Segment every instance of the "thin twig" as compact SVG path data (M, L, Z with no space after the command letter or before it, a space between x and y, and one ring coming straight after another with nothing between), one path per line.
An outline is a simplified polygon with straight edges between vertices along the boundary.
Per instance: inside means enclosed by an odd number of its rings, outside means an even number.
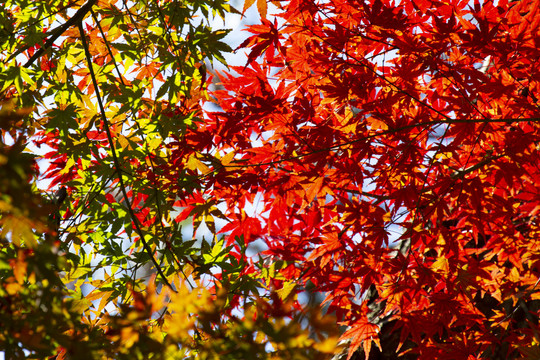
M93 11L91 9L91 14L101 34L112 62L117 72L119 81L121 82L123 86L126 86L121 72L115 59L108 40L100 24L99 20ZM159 202L158 191L157 187L153 187L154 192L156 199L156 205L158 214L156 217L156 224L158 222L162 230L165 235L166 232L161 221L162 217L162 213ZM183 275L185 279L189 286L195 288L184 271L180 262L177 255L172 250L167 247L177 265L179 270ZM135 115L135 110L132 105L131 109L132 117L135 124L140 131L141 129L140 125L138 122ZM152 169L156 169L154 163L150 156L149 159ZM146 149L150 154L150 151L145 137L144 141ZM166 242L169 240L165 240L165 244Z
M370 140L377 137L395 133L417 127L429 126L433 126L441 124L474 124L497 123L505 123L510 124L522 122L540 122L540 118L525 118L519 119L514 118L510 119L449 119L437 120L426 122L421 122L390 129L372 134L359 138L327 147L303 153L278 160L271 161L254 164L241 164L250 160L246 159L239 159L227 165L221 165L221 168L244 168L264 166L274 165L320 153L339 149L345 146L351 145L355 143Z
M82 24L82 21L91 8L98 0L89 0L86 4L81 7L70 19L63 24L53 30L51 36L47 40L32 56L25 64L24 67L27 68L32 65L35 60L42 56L45 51L52 46L55 41L66 31L72 26L78 23L78 22ZM19 51L10 57L10 59L18 55Z
M125 187L120 164L116 151L103 104L99 91L98 83L93 70L93 65L81 21L78 26L86 56L90 74L95 90L103 124L109 143L111 147L111 151L116 173L119 181L119 185L129 214L136 231L143 245L143 247L149 256L157 271L165 283L171 290L176 292L167 279L153 255L150 247L145 239L137 218L136 217L133 210Z

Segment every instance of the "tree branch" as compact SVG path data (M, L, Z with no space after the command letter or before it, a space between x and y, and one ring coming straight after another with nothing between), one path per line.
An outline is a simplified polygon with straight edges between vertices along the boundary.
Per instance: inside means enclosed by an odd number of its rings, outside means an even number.
M143 247L149 256L156 269L156 270L165 283L171 290L176 292L167 279L157 261L154 257L151 249L144 237L144 235L140 227L138 220L135 215L130 202L123 179L120 163L116 153L113 140L108 121L105 115L105 111L99 91L98 83L95 76L91 57L86 40L83 27L82 26L82 22L79 22L78 26L88 65L91 78L94 86L103 124L111 149L115 171L119 181L119 185L129 214L136 231L143 245Z
M70 19L63 24L51 31L51 34L47 40L32 56L25 64L24 67L27 68L32 65L35 60L42 56L45 51L52 46L55 41L69 28L74 25L81 22L92 7L98 0L89 0L86 4L81 7ZM8 61L19 54L26 49L23 49L12 55L8 60Z
M391 128L362 137L330 146L325 148L322 148L277 160L253 164L241 164L250 160L246 159L239 159L226 165L221 165L222 168L244 168L264 166L274 165L302 158L322 152L337 150L341 148L358 142L370 140L374 138L399 132L404 130L408 130L413 128L427 126L433 126L443 124L458 124L467 123L471 124L500 123L512 124L522 122L540 122L540 118L518 118L494 119L489 118L485 119L453 119L435 120L427 122L416 123L396 128Z

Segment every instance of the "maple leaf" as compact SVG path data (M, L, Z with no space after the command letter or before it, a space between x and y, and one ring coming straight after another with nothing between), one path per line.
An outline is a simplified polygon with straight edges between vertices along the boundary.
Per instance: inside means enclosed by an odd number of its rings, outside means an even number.
M365 316L365 318L357 319L353 325L348 327L347 331L343 332L342 339L345 340L350 340L350 342L347 359L351 358L357 349L361 346L364 349L365 359L368 359L373 341L380 349L381 347L378 337L378 333L379 327L376 325L369 322Z

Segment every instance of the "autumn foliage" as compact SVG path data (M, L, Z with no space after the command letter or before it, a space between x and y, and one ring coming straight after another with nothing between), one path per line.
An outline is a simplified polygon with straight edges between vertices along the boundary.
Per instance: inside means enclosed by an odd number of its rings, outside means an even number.
M0 126L3 137L0 158L1 187L0 315L0 342L8 356L100 358L264 358L307 359L328 357L386 359L487 359L538 358L540 351L539 311L540 253L538 212L540 208L539 97L540 17L538 0L484 2L454 1L245 1L243 12L256 3L261 22L246 27L246 40L234 51L246 53L246 64L215 73L212 66L231 50L223 41L227 31L210 29L209 19L237 12L224 1L170 2L91 1L74 3L37 1L30 7L8 1L0 19L6 36L0 47ZM338 347L336 324L341 326L345 349ZM65 201L52 194L63 186L68 192ZM324 302L318 305L316 293L324 294Z
M540 276L538 239L539 153L538 60L540 43L538 2L401 1L375 1L292 1L281 4L276 21L265 20L248 28L251 35L242 45L248 53L247 65L221 77L224 89L213 94L224 111L212 114L205 126L214 137L213 145L222 151L235 153L234 160L213 176L213 197L227 203L229 223L223 230L245 234L247 241L264 238L267 256L285 261L277 287L292 281L302 284L310 282L326 294L327 307L348 329L343 336L350 340L350 354L360 346L367 354L373 344L381 348L381 336L398 333L398 349L424 359L499 358L535 357L538 352L538 281ZM246 216L243 210L247 202L258 204L257 216Z

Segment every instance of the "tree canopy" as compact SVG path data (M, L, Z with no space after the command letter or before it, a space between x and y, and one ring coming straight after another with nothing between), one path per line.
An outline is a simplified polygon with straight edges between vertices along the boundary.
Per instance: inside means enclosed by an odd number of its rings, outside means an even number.
M539 102L540 15L538 0L508 1L311 1L244 1L243 13L255 3L261 20L246 27L246 40L234 51L247 53L247 64L216 72L213 66L233 50L225 43L226 30L211 29L212 19L239 12L222 0L172 1L13 1L0 2L0 128L2 136L0 151L0 344L7 358L231 358L313 359L330 357L388 359L489 359L538 358L540 351L539 323L540 233Z

